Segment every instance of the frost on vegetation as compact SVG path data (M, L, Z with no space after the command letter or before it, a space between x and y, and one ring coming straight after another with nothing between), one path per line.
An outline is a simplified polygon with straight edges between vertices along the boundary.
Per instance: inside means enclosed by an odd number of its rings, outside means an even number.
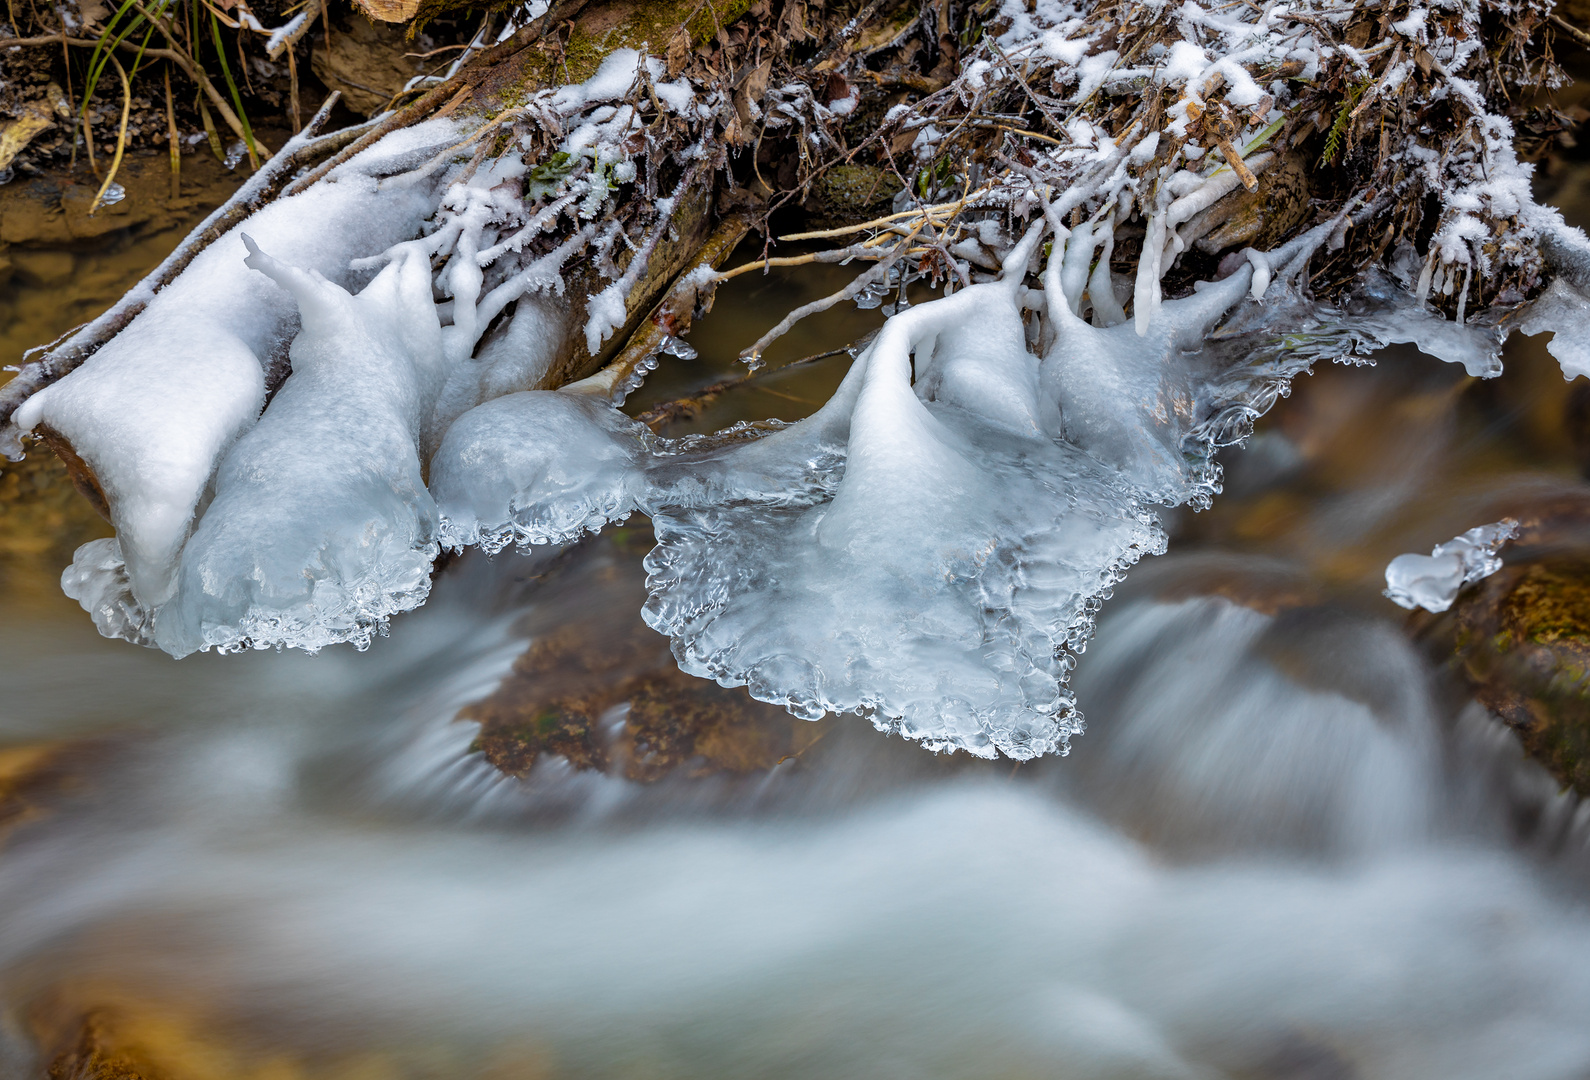
M1463 586L1494 574L1503 565L1499 550L1518 535L1519 523L1511 518L1471 529L1450 541L1436 546L1428 556L1408 552L1393 559L1386 568L1386 597L1406 609L1418 608L1437 613L1447 611Z

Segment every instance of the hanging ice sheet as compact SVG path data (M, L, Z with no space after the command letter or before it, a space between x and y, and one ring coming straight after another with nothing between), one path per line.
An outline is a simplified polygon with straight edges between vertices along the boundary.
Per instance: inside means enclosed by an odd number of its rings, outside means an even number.
M1048 277L1053 342L1043 359L1029 351L1020 300L1043 231L1035 227L1010 255L1002 277L892 316L823 409L797 424L742 425L716 436L658 441L607 407L560 392L510 395L463 415L433 461L432 486L453 544L565 539L638 508L653 518L659 543L649 557L647 622L670 637L683 670L749 691L807 718L851 710L932 748L1025 758L1064 749L1081 724L1065 679L1110 588L1136 559L1164 548L1153 505L1206 497L1216 481L1208 456L1232 410L1263 411L1283 381L1309 360L1253 347L1275 336L1250 309L1224 340L1206 346L1204 333L1254 290L1248 267L1186 299L1163 303L1146 337L1132 323L1097 329L1077 317L1087 281L1058 273L1062 258L1087 265L1097 242L1085 230L1057 248ZM1278 285L1270 310L1296 317L1298 302Z
M118 612L151 610L171 598L176 561L220 457L256 421L265 398L265 368L284 351L296 328L293 298L246 265L240 226L212 244L125 329L75 371L25 401L12 419L23 432L44 424L63 434L93 471L107 495L118 536L76 567L78 579L95 595L117 592L86 582L92 566L108 560L125 579L130 594L113 603ZM436 119L389 135L301 193L270 203L248 219L246 230L277 257L324 274L343 285L358 282L348 263L357 256L376 254L414 235L435 206L435 184L379 192L377 177L412 166L457 138L456 122ZM102 630L110 633L119 616L100 603L90 608ZM90 592L73 593L89 607Z
M388 616L421 604L430 589L430 569L437 550L435 506L421 479L418 437L447 373L441 331L431 299L431 272L423 241L408 244L357 296L315 274L278 262L248 241L250 265L289 291L298 303L303 327L291 347L293 371L261 419L225 456L215 480L215 496L183 551L175 596L154 616L155 642L175 656L214 646L226 652L264 641L314 650L342 640L365 645Z

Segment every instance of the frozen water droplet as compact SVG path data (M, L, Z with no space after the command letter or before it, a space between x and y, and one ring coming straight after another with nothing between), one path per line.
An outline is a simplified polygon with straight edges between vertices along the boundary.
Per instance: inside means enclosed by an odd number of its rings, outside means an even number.
M893 302L883 306L882 313L887 316L892 316L908 310L911 306L910 302L905 295L901 292Z
M102 205L106 206L115 204L124 200L126 196L125 188L118 183L112 182L106 189L100 201Z
M697 350L687 342L671 334L665 337L659 348L659 352L684 360L696 359L698 355Z
M228 146L224 163L225 167L229 170L234 170L246 154L247 150L245 143L240 139Z
M880 307L888 292L888 287L880 283L872 283L857 293L854 298L854 302L858 308L868 310Z
M1508 517L1499 522L1471 529L1450 541L1436 546L1428 556L1411 553L1398 556L1387 566L1385 595L1400 606L1410 609L1418 606L1435 613L1447 611L1463 586L1488 576L1501 568L1500 549L1519 535L1519 522Z

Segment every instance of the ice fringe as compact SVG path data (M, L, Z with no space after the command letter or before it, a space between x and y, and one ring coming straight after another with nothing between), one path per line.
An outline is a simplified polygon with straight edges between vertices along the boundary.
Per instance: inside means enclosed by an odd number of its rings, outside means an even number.
M1493 116L1473 112L1493 182L1473 154L1421 181L1451 190L1435 245L1401 285L1361 281L1358 310L1325 311L1293 286L1305 249L1360 223L1349 212L1276 252L1243 251L1195 295L1166 301L1161 282L1238 180L1184 139L1158 164L1159 131L1112 137L1081 117L1041 169L1005 179L963 222L973 230L940 251L965 289L892 318L827 407L795 426L752 425L704 439L663 442L597 401L538 389L574 330L574 310L542 294L562 291L564 263L589 248L613 284L590 297L583 329L591 351L625 320L627 293L668 221L662 211L638 243L604 212L614 189L639 177L628 149L644 127L629 94L643 81L687 129L724 104L683 84L657 85L662 61L620 49L586 83L539 92L468 137L535 115L549 136L463 168L451 128L407 133L341 168L336 185L316 186L309 258L269 233L255 264L292 286L305 310L292 377L252 432L270 366L292 332L291 310L261 275L229 268L218 318L194 297L147 314L121 339L146 367L93 365L28 403L29 417L61 429L96 466L118 515L119 540L86 545L62 581L107 631L172 650L368 642L389 615L423 601L437 541L453 546L566 541L640 509L658 524L646 618L673 638L682 666L809 715L851 709L936 748L1025 757L1060 749L1080 726L1064 677L1112 583L1137 556L1162 546L1154 505L1207 502L1219 483L1212 448L1239 439L1309 362L1404 340L1480 375L1496 374L1503 326L1464 324L1470 278L1486 257L1466 239L1486 214L1519 220L1517 253L1564 232L1527 199L1527 175ZM1005 48L1025 64L1046 55L1081 100L1110 80L1147 78L1181 93L1164 131L1186 136L1193 106L1224 81L1226 102L1250 111L1238 151L1256 173L1277 155L1259 148L1296 100L1285 82L1261 89L1249 72L1295 56L1316 67L1310 18L1216 16L1189 2L1177 12L1181 40L1140 70L1073 33L1068 4L1042 0L1028 25L1026 5L1007 3ZM1039 229L1008 258L1002 280L972 284L971 266L1010 247L990 209L1020 221L1041 205L1056 241L1041 291L1024 287ZM391 243L342 250L344 217L326 187L341 187L354 205L442 206L426 236L409 217L392 223ZM1574 350L1589 275L1564 272L1520 324L1559 332L1552 351ZM1129 323L1108 267L1116 227L1135 212L1147 226ZM824 115L806 86L769 90L769 127ZM158 352L198 330L216 333L223 360L208 371ZM117 422L115 390L127 378L171 401L133 401L134 420ZM350 287L385 262L374 283L356 296L290 268L316 267ZM1426 309L1432 291L1448 295L1462 276L1456 323ZM273 304L258 329L237 303L252 290ZM708 142L673 147L674 164L698 169ZM976 59L958 81L1012 77ZM619 238L638 254L622 274L612 260ZM915 150L932 158L935 135L923 126ZM420 263L445 260L425 293ZM548 150L530 176L519 151ZM565 238L536 242L566 218Z
M1492 524L1476 527L1445 543L1437 545L1428 557L1411 552L1397 557L1387 565L1385 596L1406 609L1420 608L1435 613L1447 611L1464 585L1486 578L1501 568L1500 549L1519 534L1519 522L1509 518Z
M1052 342L1041 357L1029 349L1023 315L1024 283L1049 224L1041 221L1008 253L1000 277L893 315L856 362L831 400L811 417L791 425L743 425L715 436L663 441L604 405L564 392L521 393L485 404L456 421L433 462L432 482L449 544L567 540L637 509L652 517L659 543L648 559L647 623L671 637L681 667L813 719L830 712L856 712L933 749L1027 758L1064 750L1082 726L1065 679L1109 590L1139 557L1164 549L1153 505L1204 497L1215 483L1206 458L1217 441L1207 420L1274 400L1264 349L1212 350L1203 345L1207 331L1254 292L1250 265L1184 299L1164 302L1146 338L1130 322L1099 329L1080 318L1088 278L1063 268L1088 264L1102 237L1082 228L1060 239L1044 273ZM1325 232L1316 230L1277 253L1279 294Z

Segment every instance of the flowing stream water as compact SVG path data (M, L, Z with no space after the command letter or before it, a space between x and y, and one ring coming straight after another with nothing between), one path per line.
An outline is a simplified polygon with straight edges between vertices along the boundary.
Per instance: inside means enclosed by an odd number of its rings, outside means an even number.
M1089 726L1068 757L1019 765L934 756L849 716L820 720L807 747L769 769L736 775L687 768L648 784L543 758L520 779L485 763L459 710L491 694L529 644L559 628L585 626L596 649L640 622L642 525L555 554L459 558L440 575L430 602L367 652L169 657L98 638L85 615L33 574L0 576L0 794L10 791L0 849L0 1076L41 1077L112 1045L149 1080L194 1078L921 1077L1544 1080L1590 1078L1590 830L1581 809L1401 631L1402 613L1377 594L1386 559L1449 538L1509 499L1586 492L1562 418L1569 393L1537 342L1513 342L1506 376L1488 385L1411 351L1387 353L1375 369L1330 369L1305 380L1228 462L1229 490L1212 511L1175 519L1170 554L1138 568L1108 606L1074 681ZM630 411L696 391L732 373L732 353L822 281L815 269L729 287L691 338L697 360L665 359ZM799 417L824 399L849 362L843 353L731 390L669 433L712 429L745 416ZM840 347L882 321L876 310L812 322L775 362Z

